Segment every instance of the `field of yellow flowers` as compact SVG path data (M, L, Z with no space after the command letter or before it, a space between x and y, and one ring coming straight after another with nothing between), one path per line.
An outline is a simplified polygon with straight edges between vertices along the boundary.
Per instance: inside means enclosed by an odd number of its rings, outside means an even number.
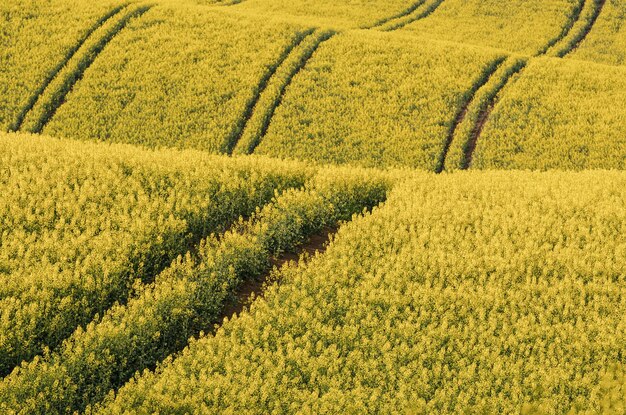
M0 414L214 414L625 414L626 405L626 0L83 0L0 0Z

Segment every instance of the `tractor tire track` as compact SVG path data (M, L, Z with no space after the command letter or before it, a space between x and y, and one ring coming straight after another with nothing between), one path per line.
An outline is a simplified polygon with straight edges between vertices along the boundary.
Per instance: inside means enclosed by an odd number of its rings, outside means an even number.
M436 11L438 7L442 4L444 0L433 0L429 3L424 2L420 5L424 7L416 7L413 12L395 19L389 21L382 25L376 26L377 29L383 31L392 31L400 29L405 26L416 21L426 18Z
M384 18L373 24L362 27L362 29L372 29L383 26L394 20L402 19L410 15L416 11L420 7L424 4L426 0L419 0L413 4L408 8L402 12L392 16Z
M122 15L108 27L101 25L89 36L85 40L74 55L49 83L39 96L29 112L25 116L20 129L31 133L41 133L49 121L53 118L57 111L65 102L68 95L83 77L85 72L93 63L104 49L117 34L124 29L131 19L140 17L150 9L152 5L142 5L138 6L128 6Z
M121 5L112 9L98 20L78 41L74 46L73 45L59 64L58 64L44 80L41 85L28 100L26 104L9 128L9 132L16 132L20 130L26 116L33 108L49 85L74 56L87 40L90 37L109 20L121 12L127 5Z
M555 39L551 40L537 53L532 58L544 55L554 56L562 58L577 48L579 44L583 41L592 29L602 10L606 0L587 0L581 2L574 10L571 17L559 36ZM471 167L473 155L483 131L500 96L502 91L509 83L514 76L519 74L527 67L528 61L524 61L513 65L507 73L493 90L488 92L488 99L479 112L464 149L464 155L461 167L463 169L467 169ZM572 32L583 16L585 8L589 1L593 1L595 6L592 11L591 16L587 22L578 33L572 35Z
M513 77L521 72L526 66L526 60L509 68L505 77L503 77L501 82L497 85L495 89L489 92L489 96L484 106L479 112L476 122L473 127L469 138L464 147L464 156L462 161L461 168L465 170L471 166L472 158L478 142L478 140L481 135L485 125L491 114L495 106L500 93L510 82Z
M249 154L253 152L265 135L275 111L281 103L287 88L293 79L305 66L320 44L334 36L335 32L328 31L312 32L300 39L285 51L277 63L272 69L262 80L255 95L247 107L241 124L234 139L229 142L228 153Z
M463 104L457 113L447 135L441 155L438 164L435 169L435 173L441 173L444 168L446 159L456 131L458 127L464 119L468 111L469 107L473 101L478 90L488 83L491 78L496 72L500 66L504 62L505 58L499 58L490 63L485 69L478 80L474 82L468 93L468 97Z
M573 10L571 15L568 20L566 24L562 29L560 34L558 36L551 40L538 51L535 55L538 56L546 54L549 50L565 40L570 33L574 27L576 23L580 20L585 5L587 0L580 0L576 6Z
M297 47L309 36L313 33L313 28L303 33L298 34L294 39L283 51L276 62L265 73L260 80L252 96L247 103L240 121L235 126L227 139L225 146L225 153L232 155L234 149L240 140L246 126L253 114L255 108L262 94L268 86L269 82L281 65L282 65L292 52Z
M606 3L606 0L586 0L589 1L593 1L595 6L593 9L592 14L586 25L582 29L579 33L575 35L573 39L560 51L556 52L556 56L562 58L576 50L580 45L587 37L595 25Z

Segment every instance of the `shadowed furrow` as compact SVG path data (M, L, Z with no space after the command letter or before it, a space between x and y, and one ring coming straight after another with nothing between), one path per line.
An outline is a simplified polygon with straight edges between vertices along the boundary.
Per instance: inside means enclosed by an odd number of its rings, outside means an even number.
M17 116L13 124L9 127L9 131L14 132L20 130L25 118L39 100L50 84L58 75L61 71L75 55L77 51L81 48L88 38L92 36L102 25L119 13L125 7L122 5L112 9L100 19L84 35L68 52L65 57L54 69L47 78L45 78L42 84L29 99L27 103L22 110Z
M364 29L371 29L375 28L380 27L392 21L407 17L416 11L420 7L424 4L426 0L419 0L413 4L408 8L402 12L393 16L382 19L377 22L373 24L362 27Z
M50 82L39 96L31 109L25 116L20 130L32 133L41 133L45 126L55 114L75 85L82 78L84 73L93 63L106 46L128 23L132 18L139 17L148 11L152 7L147 5L129 6L115 19L108 20L91 33L80 46L76 52Z
M384 24L376 27L380 30L385 31L391 31L399 29L409 24L414 22L425 18L432 14L443 2L445 0L430 0L432 1L423 3L411 13L396 19L391 20Z
M490 81L491 77L495 74L504 61L505 57L502 57L497 59L487 66L477 81L473 84L471 89L468 93L468 97L463 105L459 110L449 130L444 146L439 163L436 169L436 173L440 173L443 171L446 161L447 155L451 145L458 126L464 119L472 102L474 101L477 91Z
M318 31L308 36L306 40L299 44L281 64L261 94L247 122L233 152L240 154L249 154L254 151L266 133L274 113L276 109L280 104L287 88L293 79L304 67L321 43L329 39L335 34L331 31Z
M587 9L588 14L586 19L580 22L581 24L577 31L572 31L568 39L565 39L562 46L551 53L555 56L562 58L575 50L585 39L591 31L604 7L606 0L587 0L587 5L591 5Z
M231 133L229 138L227 139L225 151L228 154L232 154L242 137L248 123L253 116L255 109L268 85L278 70L289 57L294 49L296 49L307 37L313 33L312 29L304 33L300 33L296 36L291 44L287 46L274 65L270 67L261 79L253 95L247 104L243 115Z

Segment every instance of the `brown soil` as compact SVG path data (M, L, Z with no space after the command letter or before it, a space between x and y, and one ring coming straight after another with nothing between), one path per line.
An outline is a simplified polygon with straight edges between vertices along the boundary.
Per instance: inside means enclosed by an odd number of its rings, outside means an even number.
M289 262L298 262L304 252L311 257L317 252L321 253L325 252L331 237L337 230L336 228L326 227L319 233L310 237L308 241L299 247L296 252L286 252L275 258L270 258L271 270L267 272L258 278L245 281L241 284L235 294L235 300L227 304L218 320L219 324L227 317L230 319L236 314L240 314L251 302L252 298L263 297L265 287L274 268L280 268Z

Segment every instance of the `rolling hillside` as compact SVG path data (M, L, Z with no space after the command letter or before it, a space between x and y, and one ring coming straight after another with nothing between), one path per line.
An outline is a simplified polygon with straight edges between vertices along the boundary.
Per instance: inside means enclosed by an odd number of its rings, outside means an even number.
M622 0L294 0L0 1L0 414L45 414L380 413L624 414L626 409L625 239L626 211L626 1Z

